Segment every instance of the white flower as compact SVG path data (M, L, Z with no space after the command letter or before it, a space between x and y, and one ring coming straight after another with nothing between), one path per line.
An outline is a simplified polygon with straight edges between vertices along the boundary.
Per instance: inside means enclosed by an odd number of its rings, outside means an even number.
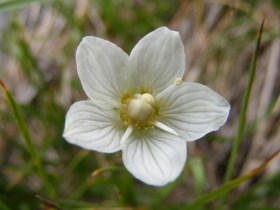
M69 142L91 150L108 153L112 153L122 149L124 166L137 178L150 185L161 186L176 179L183 169L186 159L186 141L192 141L202 137L209 132L217 130L227 119L230 107L229 103L221 96L207 87L198 83L181 82L185 69L185 61L184 48L178 32L172 31L165 27L161 27L145 36L135 47L129 56L117 46L110 42L96 37L84 37L77 50L76 57L78 72L83 88L90 100L77 102L71 106L66 116L65 130L63 136Z

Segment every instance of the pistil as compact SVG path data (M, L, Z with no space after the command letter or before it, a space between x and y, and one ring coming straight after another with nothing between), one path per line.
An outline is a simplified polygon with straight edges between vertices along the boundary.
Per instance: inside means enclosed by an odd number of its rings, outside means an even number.
M131 119L132 122L140 124L149 120L152 114L153 109L154 99L152 95L148 93L146 93L142 95L140 94L135 94L133 98L134 99L130 99L127 105L126 109L126 113L128 118Z

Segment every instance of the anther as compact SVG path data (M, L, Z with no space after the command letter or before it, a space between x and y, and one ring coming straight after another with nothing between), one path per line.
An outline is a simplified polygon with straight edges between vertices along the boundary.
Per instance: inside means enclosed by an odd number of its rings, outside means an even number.
M183 81L181 78L177 78L174 80L174 84L177 86L181 85Z

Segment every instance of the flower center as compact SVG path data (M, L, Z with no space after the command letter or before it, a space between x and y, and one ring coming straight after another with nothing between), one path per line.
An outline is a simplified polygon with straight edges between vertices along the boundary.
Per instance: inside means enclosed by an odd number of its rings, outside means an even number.
M131 125L135 126L139 130L146 130L150 128L155 128L154 121L159 118L167 116L163 111L168 108L169 103L167 100L164 105L162 102L163 99L161 97L159 100L155 101L153 96L149 93L145 92L141 93L142 88L141 86L140 93L136 94L133 94L133 89L131 88L119 98L122 105L120 108L117 108L120 118L125 125Z
M134 99L130 99L127 105L126 110L127 117L132 121L136 123L136 122L141 123L146 121L151 117L153 109L154 99L152 95L148 93L146 93L142 95L140 94L135 94L133 98Z

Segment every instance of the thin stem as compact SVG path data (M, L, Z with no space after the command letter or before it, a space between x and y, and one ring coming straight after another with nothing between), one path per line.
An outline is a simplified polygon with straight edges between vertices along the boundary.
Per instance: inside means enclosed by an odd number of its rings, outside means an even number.
M254 79L256 68L257 59L260 48L262 33L264 23L264 19L263 18L258 34L255 50L252 57L249 70L249 76L244 95L243 96L241 109L238 124L237 133L233 141L233 145L231 150L229 162L227 166L226 173L225 172L224 182L228 181L232 178L233 170L235 164L240 142L245 130L246 118L247 109L250 97L252 86ZM219 205L219 209L221 209L224 203L227 196L227 194L225 194L220 201Z
M37 153L29 132L28 128L26 124L25 120L22 115L20 108L15 100L8 90L5 86L3 82L0 80L0 85L5 96L8 102L12 112L14 118L19 128L21 134L26 144L34 165L37 167L38 172L40 176L43 181L46 191L50 196L54 196L55 194L54 188L51 186L49 180L48 180L39 157Z

